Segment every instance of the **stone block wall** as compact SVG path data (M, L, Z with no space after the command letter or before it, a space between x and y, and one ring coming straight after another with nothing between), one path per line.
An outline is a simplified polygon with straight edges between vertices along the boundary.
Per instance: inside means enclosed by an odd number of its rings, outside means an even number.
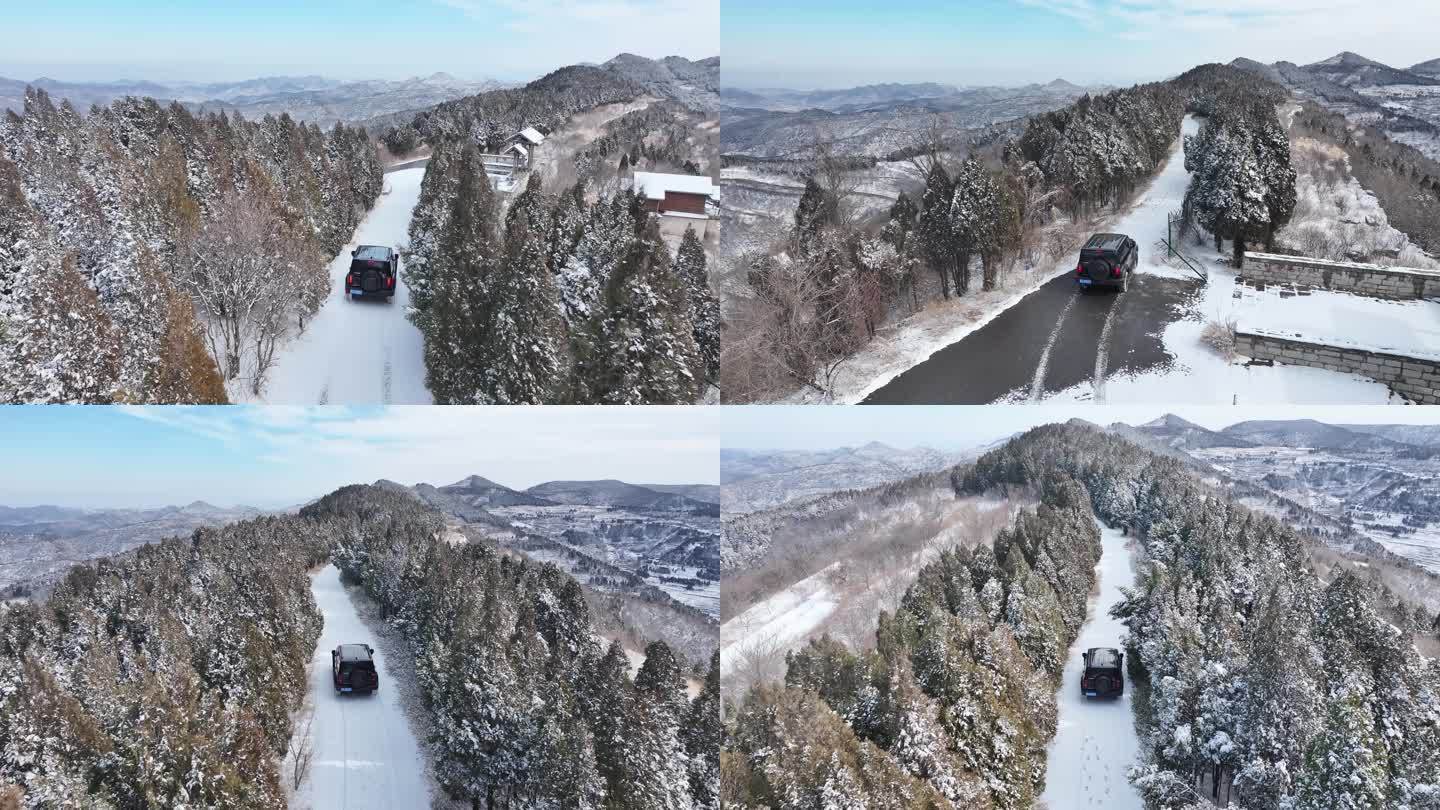
M1244 255L1244 263L1239 275L1240 280L1273 284L1290 284L1339 291L1388 299L1440 298L1440 273L1412 268L1385 267L1369 264L1341 262L1247 251Z
M1308 366L1365 376L1384 384L1410 401L1421 404L1440 404L1440 361L1348 347L1341 347L1242 331L1236 331L1236 352L1254 359L1294 365Z

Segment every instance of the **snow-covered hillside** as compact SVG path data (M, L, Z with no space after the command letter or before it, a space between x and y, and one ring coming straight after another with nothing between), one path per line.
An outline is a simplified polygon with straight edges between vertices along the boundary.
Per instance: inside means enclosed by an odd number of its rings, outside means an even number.
M313 577L312 591L324 618L323 631L311 660L310 697L314 710L311 776L297 793L294 806L322 810L390 810L394 808L430 806L421 750L401 705L401 699L382 651L376 654L381 689L368 696L341 695L334 692L331 680L330 650L343 643L374 643L340 581L338 569L329 564Z
M1092 700L1081 695L1078 685L1084 668L1081 654L1094 646L1122 649L1123 624L1108 613L1124 597L1119 588L1132 584L1128 539L1119 531L1100 524L1103 555L1096 569L1099 596L1092 602L1090 616L1069 650L1058 694L1058 729L1048 748L1046 783L1039 805L1048 810L1101 806L1110 810L1144 810L1142 800L1125 775L1139 755L1140 747L1134 725L1130 684L1120 700Z
M399 246L406 243L411 214L418 200L425 168L410 168L386 174L384 193L357 229L353 238L329 266L332 290L329 298L298 339L284 348L262 396L266 403L300 405L364 403L429 404L433 401L424 383L423 336L405 317L409 296L402 269L395 296L389 302L346 299L343 283L351 261L350 250L359 245ZM244 393L231 390L232 398Z

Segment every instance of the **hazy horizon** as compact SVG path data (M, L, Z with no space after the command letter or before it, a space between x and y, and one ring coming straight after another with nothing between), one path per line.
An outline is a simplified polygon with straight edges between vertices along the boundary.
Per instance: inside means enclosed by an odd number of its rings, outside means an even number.
M343 407L161 406L13 406L0 423L0 447L5 447L7 464L0 471L0 505L18 507L49 505L77 508L151 508L186 505L198 500L224 507L244 505L270 509L299 505L345 485L387 479L404 484L448 484L476 474L517 490L547 481L617 479L636 484L718 484L718 433L708 409L651 407L553 406L543 408L483 407Z
M1041 0L980 0L958 7L900 0L879 7L854 0L836 0L824 14L755 0L726 0L722 17L725 64L722 86L738 88L839 89L873 84L933 82L965 86L1021 86L1063 78L1078 85L1127 85L1170 78L1198 65L1245 57L1269 64L1280 60L1307 65L1349 50L1399 69L1440 57L1440 46L1431 33L1440 27L1440 4L1422 0ZM1111 50L1096 50L1096 39L1109 43Z
M528 81L563 66L585 62L600 63L624 51L655 59L674 54L697 60L719 54L719 0L575 0L355 0L319 0L304 4L257 0L242 6L138 0L117 13L113 5L96 0L60 0L6 8L6 49L0 53L0 76L26 82L41 78L75 82L147 81L213 83L268 77L316 75L343 81L371 79L397 80L443 72L468 80Z
M1422 408L1398 408L1390 405L1346 406L1255 405L1251 406L1105 404L1100 415L1075 404L1037 404L1020 406L973 406L905 405L821 408L776 405L726 409L719 422L721 450L772 451L807 450L820 451L859 446L876 441L898 448L924 448L948 451L979 447L1043 424L1062 423L1074 417L1104 426L1118 421L1135 427L1170 413L1213 431L1241 422L1258 420L1281 421L1308 419L1339 426L1369 424L1440 424L1440 408L1433 414Z

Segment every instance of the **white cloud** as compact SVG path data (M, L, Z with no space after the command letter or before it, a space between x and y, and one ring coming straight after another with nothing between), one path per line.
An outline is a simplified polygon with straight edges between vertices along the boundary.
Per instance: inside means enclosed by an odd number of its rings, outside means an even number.
M551 479L617 478L638 483L715 483L718 479L718 430L709 409L649 407L445 407L362 409L327 407L166 407L126 407L122 413L220 443L231 451L274 468L275 481L249 482L244 487L274 500L287 488L303 487L292 496L299 501L346 483L368 483L382 477L411 483L443 484L476 473L510 486L523 487Z
M575 53L588 53L596 60L627 51L652 58L676 54L697 58L720 53L720 0L438 0L440 4L459 10L486 24L498 23L502 30L525 36L524 49L558 50L569 49ZM500 29L486 47L502 49L513 48Z

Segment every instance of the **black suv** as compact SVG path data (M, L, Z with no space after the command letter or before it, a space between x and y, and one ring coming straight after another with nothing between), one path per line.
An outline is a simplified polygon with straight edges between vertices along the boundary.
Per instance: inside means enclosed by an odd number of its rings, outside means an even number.
M1081 654L1085 664L1080 683L1080 689L1083 697L1111 697L1118 698L1123 695L1124 685L1122 670L1124 654L1113 648L1092 648Z
M1093 287L1102 286L1117 288L1123 292L1128 288L1128 279L1138 264L1138 245L1134 240L1124 234L1100 233L1092 236L1082 247L1075 272L1078 285L1082 292Z
M362 245L352 251L352 262L345 280L345 293L353 297L384 297L387 301L394 295L397 281L399 258L398 254L389 247Z
M339 693L371 693L378 690L379 685L378 676L373 657L375 651L367 644L343 644L332 650L332 675L335 691Z

